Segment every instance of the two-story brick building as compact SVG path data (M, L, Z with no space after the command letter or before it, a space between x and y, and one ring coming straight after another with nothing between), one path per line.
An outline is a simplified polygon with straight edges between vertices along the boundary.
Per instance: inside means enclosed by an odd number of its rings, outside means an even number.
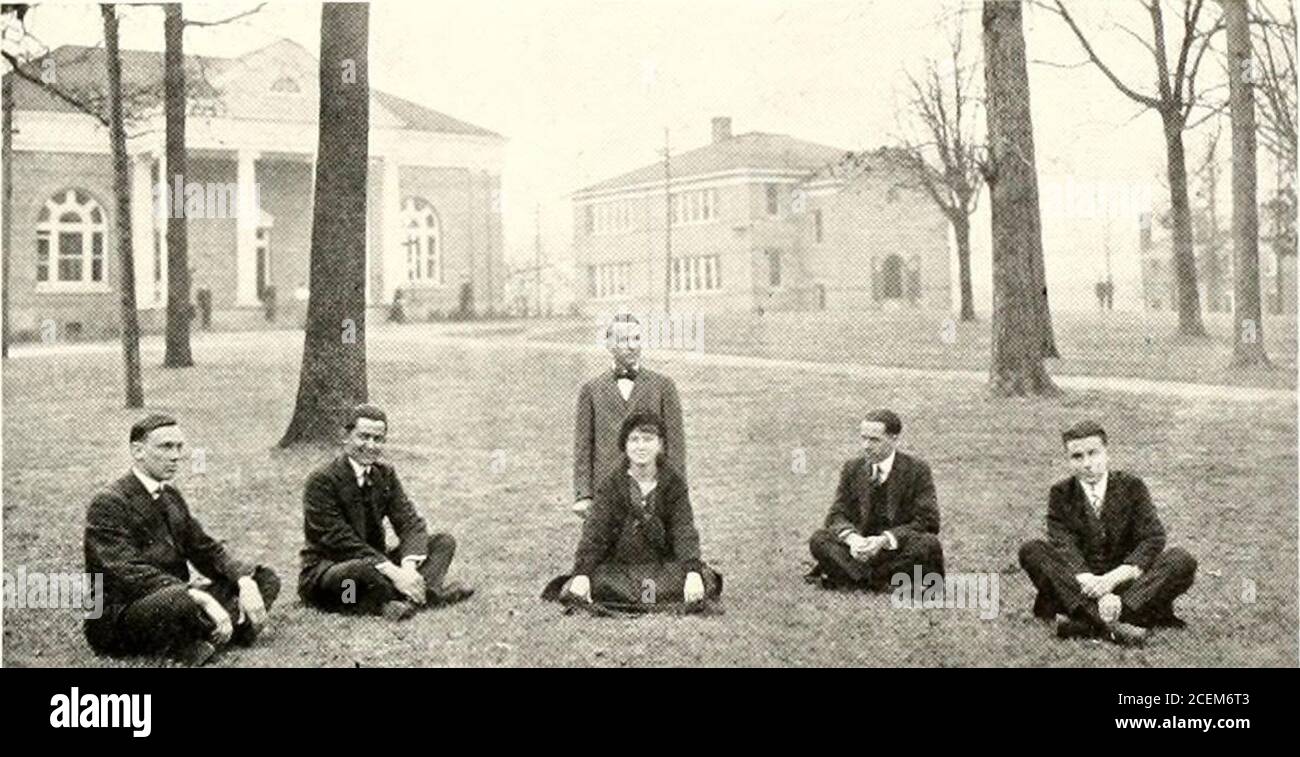
M593 185L574 193L574 250L580 304L588 310L661 308L667 286L674 307L700 312L823 309L867 310L902 306L946 311L950 306L950 251L948 222L911 179L902 163L886 150L855 156L843 149L801 141L786 135L754 132L732 136L729 118L714 118L711 144L672 157L667 168L660 162Z
M129 131L136 298L145 329L161 327L167 294L166 210L159 187L186 206L192 290L210 295L213 328L296 326L302 322L307 291L318 111L318 61L297 44L283 40L236 58L188 57L186 64L190 88L185 186L176 188L165 167L160 52L123 51L124 88L135 107ZM447 314L469 301L477 311L501 306L505 273L499 198L504 137L372 88L370 111L366 296L374 317L383 317L400 289L408 317L423 318L434 310ZM19 338L52 327L69 336L112 333L117 327L119 275L112 168L107 132L97 121L25 80L14 78L13 207L6 209L12 226L9 288L11 324ZM70 93L103 93L106 75L103 49L65 45L30 66ZM268 319L266 304L275 299L275 316Z

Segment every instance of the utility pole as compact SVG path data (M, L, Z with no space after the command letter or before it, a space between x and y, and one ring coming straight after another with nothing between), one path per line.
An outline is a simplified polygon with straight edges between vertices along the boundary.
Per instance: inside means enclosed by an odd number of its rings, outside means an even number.
M664 146L663 150L664 162L666 219L665 230L665 273L664 314L666 318L670 311L671 282L672 278L672 223L673 217L671 185L671 165L669 135L669 129L664 127Z
M536 313L539 318L542 314L541 297L541 246L540 223L540 206L538 203L535 207L535 283Z

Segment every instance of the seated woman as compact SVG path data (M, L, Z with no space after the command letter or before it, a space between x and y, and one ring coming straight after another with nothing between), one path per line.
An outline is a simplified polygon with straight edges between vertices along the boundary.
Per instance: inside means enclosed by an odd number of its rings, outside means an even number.
M723 578L700 559L699 535L695 528L686 484L665 459L665 425L658 415L646 412L629 415L620 429L619 443L625 454L625 462L597 488L576 552L573 574L555 578L543 592L543 598L568 603L582 602L620 610L647 611L685 606L686 610L701 609L706 601L720 597Z

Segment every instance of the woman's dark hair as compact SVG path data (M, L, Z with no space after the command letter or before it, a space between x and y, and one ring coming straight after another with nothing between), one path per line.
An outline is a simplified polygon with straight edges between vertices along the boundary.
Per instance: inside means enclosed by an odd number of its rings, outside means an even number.
M660 441L660 463L667 448L666 426L658 414L648 412L636 412L628 416L621 425L619 435L619 450L626 455L627 440L634 430L653 431L658 437Z

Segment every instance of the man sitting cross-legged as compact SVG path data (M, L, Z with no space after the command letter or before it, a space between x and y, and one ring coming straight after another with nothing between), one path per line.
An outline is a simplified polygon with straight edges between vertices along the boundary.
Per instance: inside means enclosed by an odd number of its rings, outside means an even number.
M387 415L375 405L363 404L351 409L346 421L342 455L310 474L304 491L304 526L306 545L301 554L302 564L298 589L303 601L324 610L378 614L397 621L409 617L419 606L452 604L469 598L474 591L457 583L443 583L457 546L451 534L428 534L424 521L407 496L392 466L379 461L388 430ZM396 549L387 552L382 519L387 518L400 540Z
M917 567L925 574L944 575L943 551L938 537L939 517L936 494L929 467L922 460L896 450L902 422L891 410L881 409L868 413L859 426L864 454L848 461L842 469L835 499L823 527L812 535L809 546L817 565L805 579L826 588L853 587L881 591L889 589L896 572L912 576Z
M1108 468L1106 431L1094 421L1082 421L1062 433L1063 446L1074 475L1055 484L1050 490L1047 517L1048 540L1033 540L1022 546L1018 558L1038 592L1033 610L1036 618L1057 620L1057 634L1062 637L1103 637L1124 645L1142 645L1149 627L1186 625L1173 614L1173 601L1193 584L1197 561L1181 548L1165 549L1166 535L1145 484L1138 476Z

